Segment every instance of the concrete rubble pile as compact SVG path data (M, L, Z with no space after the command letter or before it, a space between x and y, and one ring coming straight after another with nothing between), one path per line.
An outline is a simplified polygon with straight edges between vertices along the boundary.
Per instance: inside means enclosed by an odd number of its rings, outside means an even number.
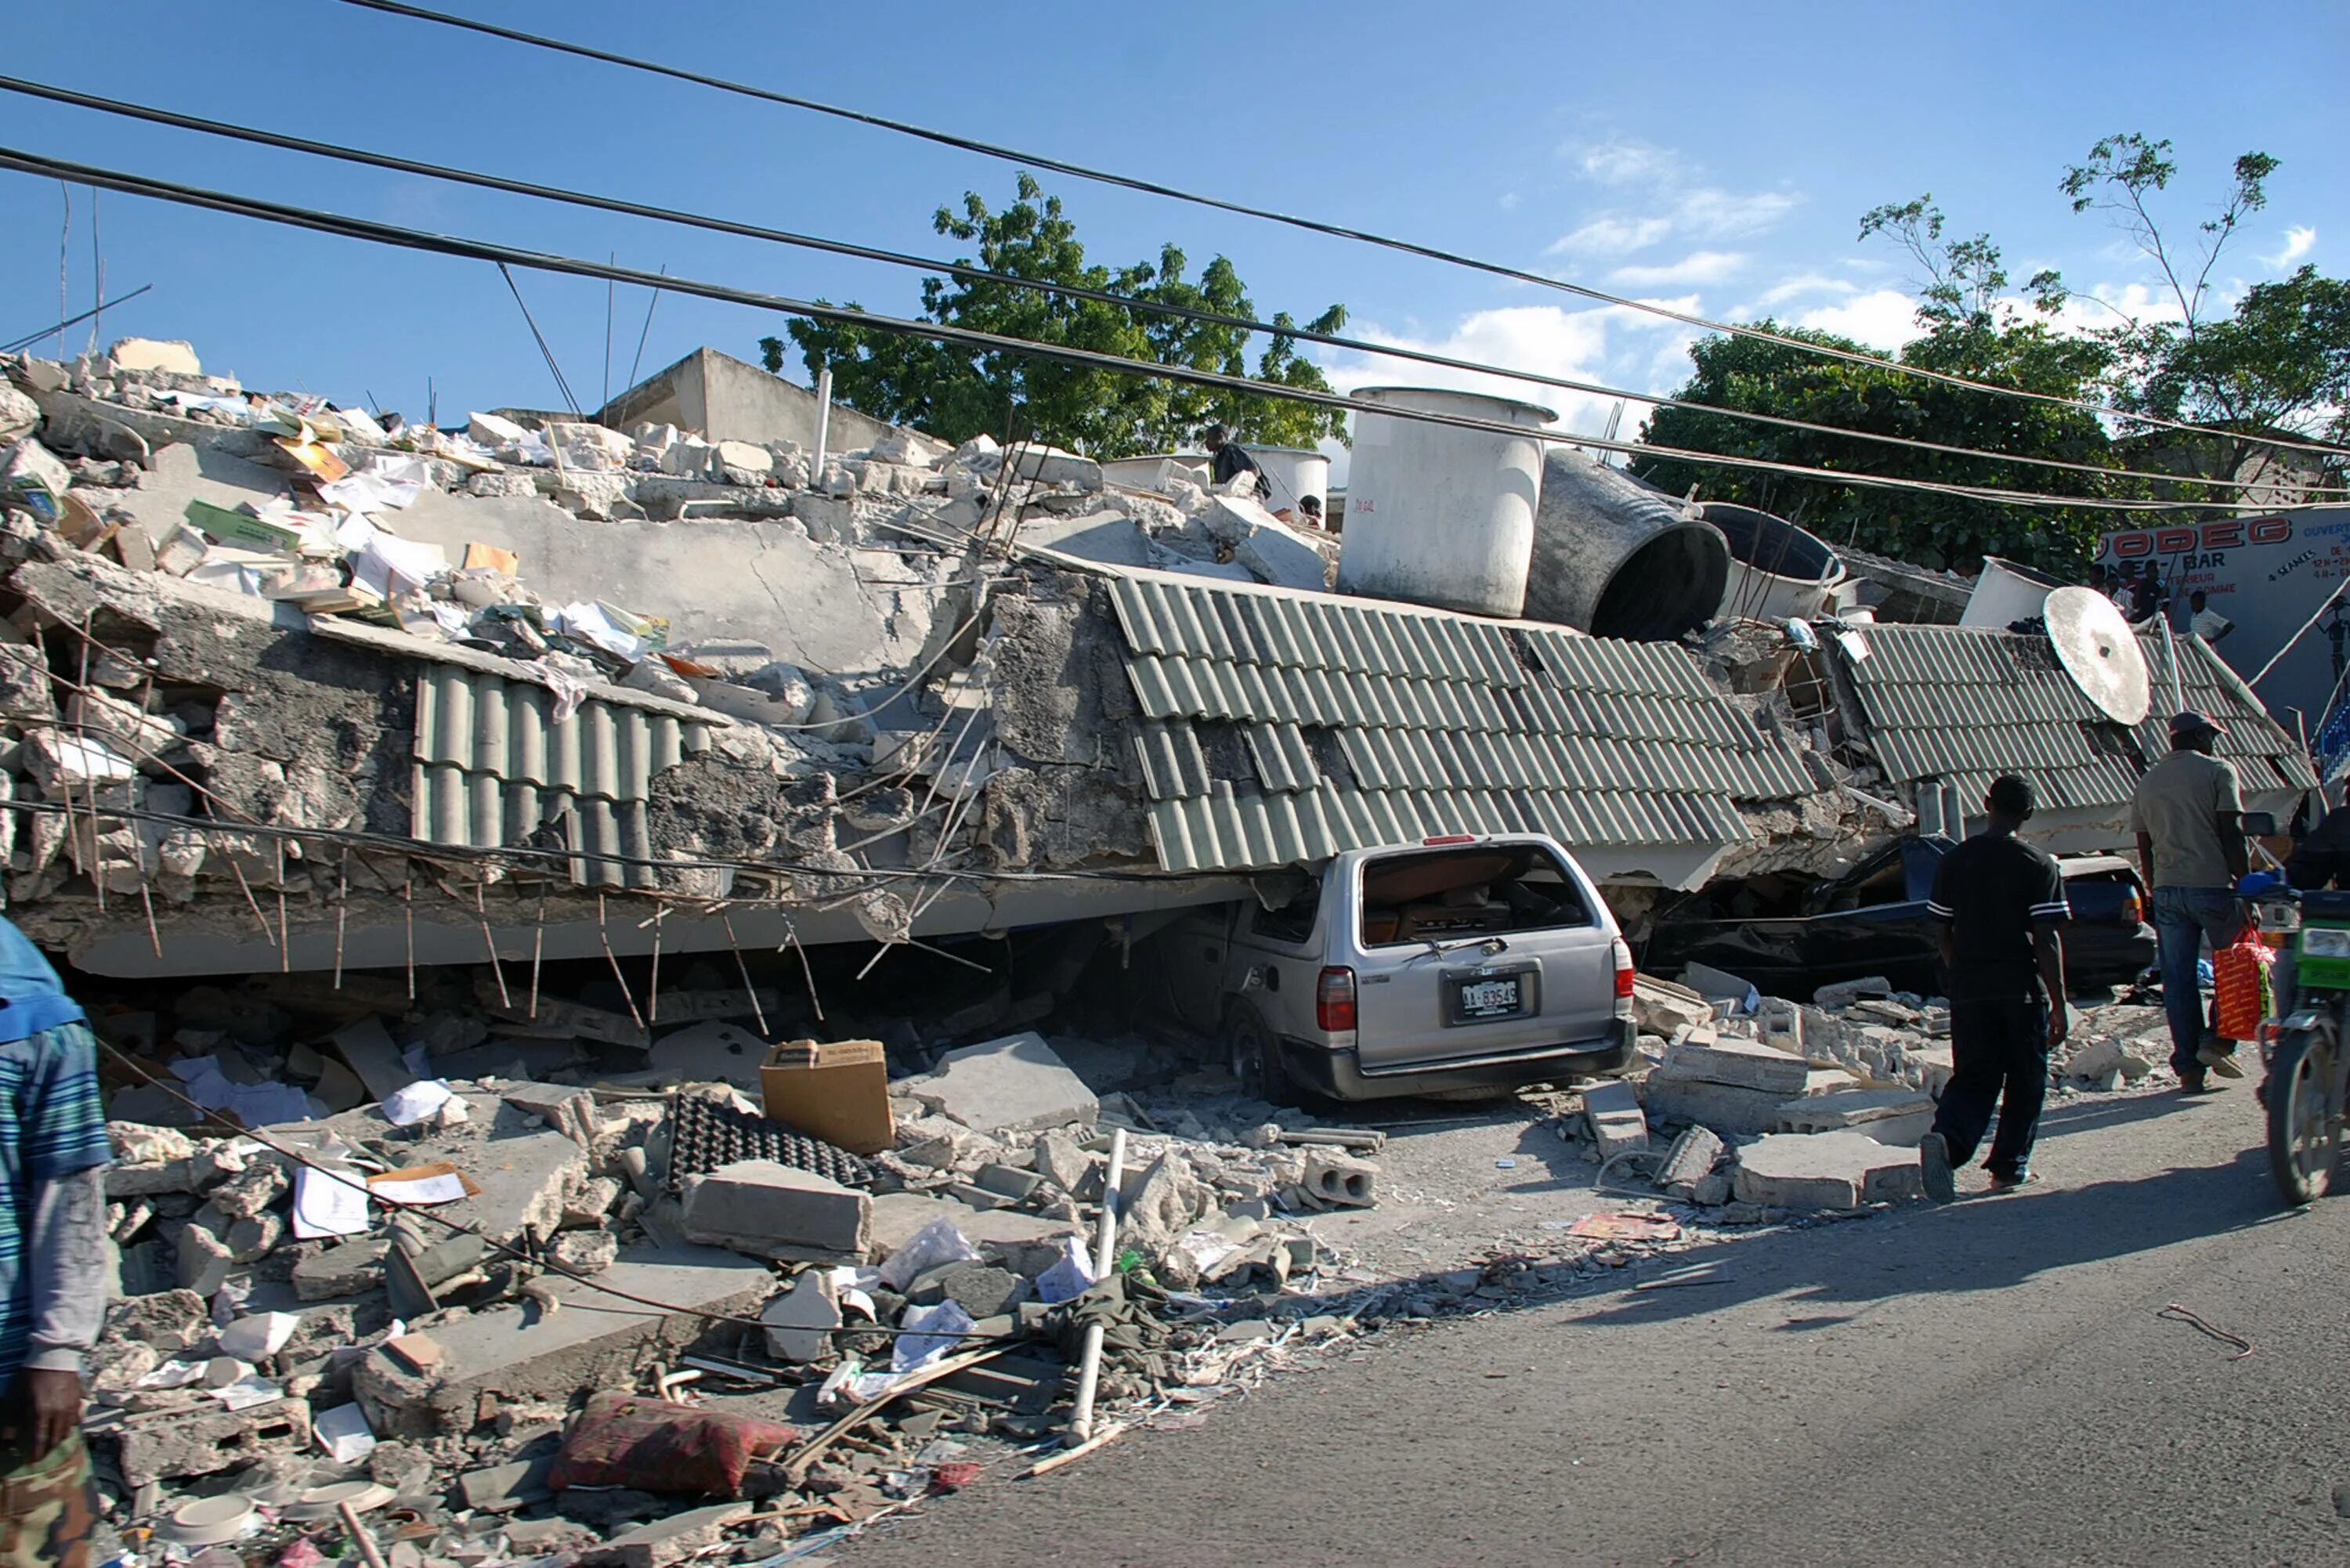
M1141 783L1094 767L1133 705L1120 671L1096 669L1105 564L1138 563L1214 579L1323 588L1336 545L1171 469L1157 490L1106 485L1093 459L979 437L957 450L885 426L868 446L819 455L787 440L752 444L648 422L625 432L566 417L483 411L450 431L205 375L187 346L127 340L112 357L0 359L5 565L12 567L4 768L15 797L57 807L12 839L10 898L30 931L98 969L141 964L135 946L224 935L254 897L287 892L312 943L332 924L364 945L389 931L392 881L363 860L322 888L310 873L331 851L300 833L367 831L459 846L598 850L559 881L770 899L801 908L808 940L898 940L941 890L891 892L886 875L1152 862ZM586 748L642 720L652 755L566 789L564 725L584 712ZM511 888L493 929L547 922L545 901ZM234 972L182 945L160 968ZM140 895L140 913L102 906L109 891ZM775 874L750 881L734 867L770 860ZM68 831L69 794L90 831ZM579 909L562 885L553 916Z
M1213 1073L1129 1093L1087 1086L1128 1080L1140 1045L1021 1034L943 1052L883 1083L879 1045L818 1048L874 1064L860 1109L880 1131L861 1155L793 1134L743 1091L728 1053L765 1043L711 1015L639 1045L490 1032L501 1023L430 974L421 1003L406 1004L398 981L260 977L241 991L192 987L161 1017L114 1007L95 1022L130 1050L110 1063L109 1221L121 1291L91 1366L101 1471L115 1528L191 1547L214 1509L253 1519L241 1546L299 1531L323 1500L353 1495L396 1516L426 1563L496 1563L576 1550L593 1563L668 1563L675 1552L733 1545L746 1560L972 1477L1003 1445L1058 1439L1085 1321L1110 1324L1101 1409L1202 1400L1381 1317L1312 1234L1313 1215L1376 1202L1378 1139L1246 1099ZM714 1512L639 1464L619 1491L566 1484L615 1409L639 1419L780 1422ZM1114 1279L1094 1280L1094 1241L1114 1130L1126 1133ZM741 1012L748 994L675 992L679 1014ZM566 1030L626 1024L550 996ZM755 1506L764 1523L730 1535L723 1527Z
M1896 991L1881 977L1822 986L1809 1004L1762 995L1731 976L1704 991L1643 974L1636 981L1635 1003L1646 1067L1584 1096L1584 1133L1603 1162L1621 1154L1648 1154L1647 1171L1665 1194L1720 1224L1752 1224L1807 1210L1848 1212L1923 1195L1915 1148L1933 1124L1935 1104L1952 1075L1948 1003ZM2168 1041L2161 1009L2125 1001L2076 1011L2072 1038L2051 1059L2053 1093L2108 1092L2167 1076Z

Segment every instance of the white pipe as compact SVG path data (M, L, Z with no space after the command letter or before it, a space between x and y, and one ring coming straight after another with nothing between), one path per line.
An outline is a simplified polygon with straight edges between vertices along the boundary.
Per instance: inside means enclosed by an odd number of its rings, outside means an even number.
M1115 1128L1097 1241L1095 1276L1097 1281L1107 1278L1114 1266L1118 1215L1126 1146L1126 1130ZM1090 1435L1104 1336L1104 1327L1097 1322L1088 1326L1083 1344L1078 1385L1067 1440L1073 1445L1086 1441Z
M826 459L831 400L832 374L827 367L819 370L816 389L817 403L813 455L809 477L812 488L820 481Z
M2158 614L2162 634L2162 641L2170 673L2174 699L2173 714L2186 711L2183 690L2183 680L2171 626L2171 606L2166 597Z

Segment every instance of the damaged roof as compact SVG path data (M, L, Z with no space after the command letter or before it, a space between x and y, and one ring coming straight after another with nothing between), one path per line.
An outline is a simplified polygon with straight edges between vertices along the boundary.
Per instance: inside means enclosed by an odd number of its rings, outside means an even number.
M1753 836L1734 803L1790 798L1816 787L1795 754L1719 692L1678 646L1597 640L1556 628L1335 597L1293 595L1120 574L1109 586L1143 717L1134 731L1161 867L1174 872L1263 867L1313 861L1351 848L1459 832L1546 832L1622 869L1669 867L1675 882Z
M2095 705L2057 660L2047 639L1991 628L1881 625L1846 629L1827 640L1859 700L1869 742L1888 779L1905 784L1935 778L1953 784L1969 800L1979 799L2001 773L2022 772L2033 779L2043 810L2110 809L2126 805L2147 764L2169 750L2170 677L2160 635L2139 634L2157 698L2145 722L2123 726ZM2177 642L2186 707L2208 713L2227 728L2220 752L2235 765L2246 795L2314 788L2315 781L2304 752L2264 711L2238 677L2199 639L2181 638Z

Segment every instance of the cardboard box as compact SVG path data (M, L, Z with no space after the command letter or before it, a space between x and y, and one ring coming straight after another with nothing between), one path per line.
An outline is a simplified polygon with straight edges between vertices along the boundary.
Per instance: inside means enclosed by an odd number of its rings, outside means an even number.
M823 1044L804 1040L775 1045L760 1072L766 1116L857 1154L874 1154L894 1147L895 1127L889 1094L885 1048L877 1041L851 1041Z

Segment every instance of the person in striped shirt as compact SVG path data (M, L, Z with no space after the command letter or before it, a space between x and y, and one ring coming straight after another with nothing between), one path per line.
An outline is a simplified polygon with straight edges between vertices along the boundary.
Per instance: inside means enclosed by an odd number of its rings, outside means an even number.
M1988 827L1943 857L1928 907L1940 931L1955 1072L1940 1097L1932 1131L1920 1143L1920 1164L1929 1195L1944 1203L1955 1197L1954 1169L1970 1161L1997 1109L1997 1131L1984 1162L1995 1191L2009 1190L2031 1179L2030 1161L2046 1088L2050 1051L2066 1038L2068 1020L2059 928L2070 919L2063 878L2053 858L2017 836L2037 805L2030 781L2012 774L1993 780L1985 801Z
M96 1073L96 1045L79 1006L66 994L55 971L15 925L0 918L0 1563L9 1568L85 1568L98 1512L93 1470L81 1432L83 1355L95 1342L107 1305L103 1169L112 1159Z

